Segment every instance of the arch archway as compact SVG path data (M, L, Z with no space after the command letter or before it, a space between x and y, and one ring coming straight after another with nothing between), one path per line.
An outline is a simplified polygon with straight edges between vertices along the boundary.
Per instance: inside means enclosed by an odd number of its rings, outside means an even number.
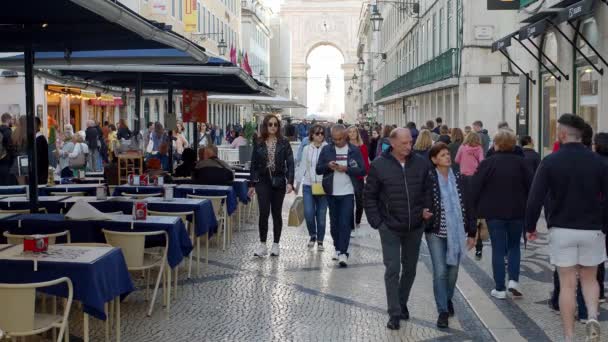
M344 63L344 57L340 50L333 45L329 44L319 44L308 53L306 62L309 67L307 70L307 100L308 114L317 114L330 117L337 119L341 118L344 112L344 70L341 68Z

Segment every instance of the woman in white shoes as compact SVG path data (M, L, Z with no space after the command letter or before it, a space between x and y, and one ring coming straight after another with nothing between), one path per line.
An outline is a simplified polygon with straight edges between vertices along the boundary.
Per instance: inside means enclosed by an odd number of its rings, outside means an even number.
M324 251L323 243L326 230L326 220L328 204L322 185L322 181L323 177L316 174L316 169L318 158L323 147L327 145L325 141L325 130L323 126L319 125L315 125L309 129L309 144L304 147L301 160L298 171L298 178L303 184L304 214L310 238L308 244L308 248L314 248L316 243L318 251Z
M505 300L508 290L514 298L521 298L522 294L519 288L520 258L521 258L520 243L523 233L526 204L533 177L532 170L528 167L524 158L515 152L516 136L511 130L503 129L494 136L494 148L496 152L482 162L473 178L473 183L471 191L477 211L478 217L486 218L492 246L492 267L496 287L491 292L492 297ZM507 256L509 282L505 289L505 256Z
M259 208L259 224L260 244L254 253L255 256L263 257L268 254L267 247L268 221L271 211L273 219L273 236L274 242L270 252L270 256L278 256L280 252L279 245L282 228L282 207L285 194L293 192L294 174L294 161L292 149L289 141L280 134L280 121L275 115L267 115L264 119L260 128L260 136L254 144L251 162L251 183L249 191L249 197L253 196L254 192L257 193Z

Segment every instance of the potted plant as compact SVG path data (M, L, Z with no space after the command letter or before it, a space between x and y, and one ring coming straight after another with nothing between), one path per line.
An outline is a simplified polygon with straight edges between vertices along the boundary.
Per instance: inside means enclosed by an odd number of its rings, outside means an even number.
M257 132L257 125L251 121L247 121L243 126L243 131L242 133L248 144L244 146L239 146L239 160L240 164L245 164L250 161L253 150L253 146L254 144L253 140L256 132Z

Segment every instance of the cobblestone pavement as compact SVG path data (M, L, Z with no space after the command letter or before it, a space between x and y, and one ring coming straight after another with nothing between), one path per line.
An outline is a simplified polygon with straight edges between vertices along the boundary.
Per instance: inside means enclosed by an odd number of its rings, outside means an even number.
M523 250L520 283L525 298L518 300L495 300L488 293L494 287L491 268L491 245L485 242L483 259L477 262L471 252L461 265L457 292L455 296L456 317L450 319L450 330L436 329L436 314L432 289L431 262L423 239L419 265L409 305L412 318L395 332L386 329L386 305L379 235L364 222L358 236L351 240L351 256L348 269L340 269L331 258L333 250L328 231L325 243L326 252L308 251L306 225L296 228L284 226L280 258L253 258L253 251L258 243L257 226L250 222L236 233L229 249L222 251L212 247L209 261L200 278L185 279L185 272L181 272L178 298L174 301L168 314L158 300L152 317L146 317L147 305L140 290L132 294L122 304L122 341L496 341L560 341L562 328L560 318L548 306L552 283L552 268L549 264L546 229L541 223L539 239ZM82 333L81 311L76 306L70 327L73 340L79 341ZM92 341L103 340L103 322L91 320ZM600 320L603 331L608 331L608 305L602 304ZM288 208L294 196L287 196L283 215L286 221ZM577 322L577 333L583 337L584 326Z
M214 248L210 253L210 262L200 278L185 279L185 272L181 273L178 298L173 302L169 314L164 310L159 299L151 318L146 316L147 305L140 290L131 294L121 306L122 316L122 341L493 341L494 339L459 292L455 296L456 316L450 320L450 329L440 330L435 327L436 315L432 286L431 265L427 250L423 246L417 274L409 305L412 318L395 332L386 329L387 315L380 244L378 234L364 224L361 230L363 236L352 239L349 267L341 270L331 259L333 248L329 247L323 252L308 250L305 224L298 228L284 227L281 243L281 255L277 258L253 258L253 251L258 242L257 226L249 224L236 234L230 248L223 252ZM75 341L82 335L81 312L76 306L69 331ZM103 340L103 322L91 319L92 341ZM285 214L293 196L288 196L285 205ZM333 245L327 236L325 246Z

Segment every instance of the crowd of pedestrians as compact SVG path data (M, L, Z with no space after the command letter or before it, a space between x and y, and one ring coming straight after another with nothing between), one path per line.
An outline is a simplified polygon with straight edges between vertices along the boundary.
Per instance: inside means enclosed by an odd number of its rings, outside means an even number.
M433 287L438 315L437 327L449 328L449 318L455 314L452 300L460 262L468 250L475 248L476 259L482 259L483 239L489 235L494 286L487 292L498 300L523 298L525 292L520 285L521 244L537 239L536 227L543 207L549 230L551 263L556 267L554 297L560 298L554 306L561 313L566 341L574 341L574 326L578 292L579 319L586 324L588 341L599 341L598 304L603 288L608 216L606 197L608 190L608 133L593 134L589 125L576 115L564 114L558 121L558 138L553 153L541 159L530 136L519 136L503 121L491 136L479 120L463 128L449 128L440 118L427 122L418 130L414 122L402 128L391 125L359 125L347 127L341 123L331 126L328 137L328 125L311 124L297 154L295 181L292 177L290 155L281 156L282 176L290 187L302 183L305 219L309 234L308 247L323 251L326 214L329 207L330 230L334 243L334 258L342 268L348 266L350 231L360 224L363 207L370 225L379 231L385 268L385 280L390 329L399 329L401 320L409 320L408 300L415 277L421 242L424 235L433 264ZM265 253L268 207L281 204L286 187L282 186L278 194L268 195L272 180L267 163L271 158L267 154L272 145L265 138L257 145L252 162L255 167L252 183L264 193L259 203L266 206L260 219L261 251ZM272 130L279 119L271 117L263 122L262 130ZM278 209L274 218L276 234L280 234L280 219ZM275 235L275 245L278 251L278 240Z

